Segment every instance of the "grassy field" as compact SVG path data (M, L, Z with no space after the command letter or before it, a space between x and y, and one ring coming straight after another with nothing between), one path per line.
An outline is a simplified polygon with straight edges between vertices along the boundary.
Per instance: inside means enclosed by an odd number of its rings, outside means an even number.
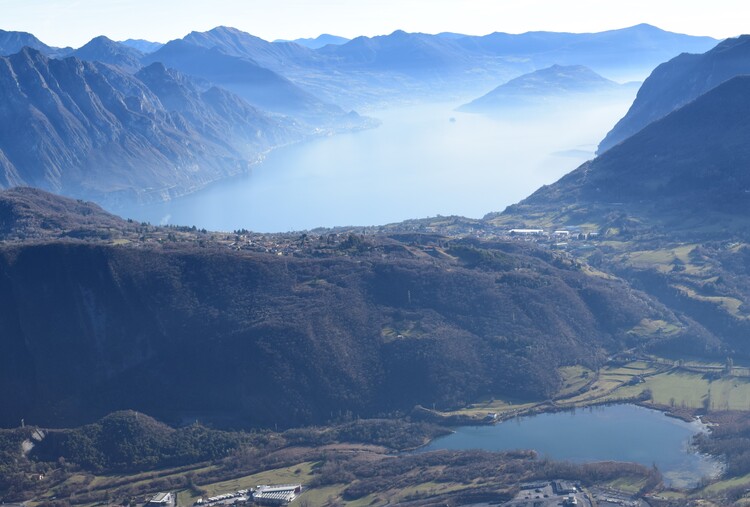
M312 470L314 463L310 462L300 463L300 464L288 467L270 470L238 478L206 485L201 485L200 488L206 491L206 496L215 496L224 493L233 492L242 489L254 488L258 485L265 484L277 484L300 483L304 485L310 481L312 477ZM199 497L188 490L183 490L178 493L178 501L180 506L188 506L193 504Z
M688 287L681 285L672 286L692 299L713 303L720 306L730 314L739 319L745 320L750 318L750 316L740 310L744 302L736 298L724 296L706 296L699 294L694 290Z
M596 379L591 385L589 390L580 394L557 402L558 406L569 406L574 407L581 406L603 400L630 382L637 376L644 376L653 375L659 371L658 368L652 366L645 362L633 362L623 366L606 366L601 368ZM642 391L638 390L633 396L637 396Z
M640 323L629 332L638 336L653 336L658 334L664 336L668 336L676 333L680 331L680 328L675 325L662 320L642 319Z
M442 414L447 416L456 415L460 415L479 418L484 418L489 413L496 413L501 414L508 412L520 411L532 408L539 404L534 402L510 401L494 398L490 399L484 400L455 411L442 412Z
M720 410L750 410L750 376L745 375L747 368L734 368L738 374L723 375L724 364L716 363L703 363L692 361L682 363L684 367L675 367L673 362L660 359L656 361L638 361L619 366L605 366L597 373L580 366L563 367L559 370L563 380L561 388L554 398L557 407L580 407L596 403L639 398L645 390L651 391L651 403L661 406L669 406L677 408ZM460 414L480 419L492 412L500 414L520 413L542 406L545 402L512 401L493 398L469 406L460 410L442 413L448 415ZM641 377L643 382L633 383L634 377ZM719 373L720 378L712 378ZM578 391L587 386L583 392Z
M694 250L697 245L690 244L670 248L629 252L621 255L620 260L622 263L639 268L653 269L662 272L670 272L676 264L684 266L685 270L684 272L691 275L699 275L705 267L699 264L691 263L690 253Z
M321 506L335 502L339 499L342 492L346 487L346 484L338 484L340 485L335 485L312 489L305 489L296 502L298 505L307 502L308 505L313 506Z
M636 376L645 376L657 374L664 366L655 366L643 361L636 361L623 366L608 366L601 369L598 374L582 366L572 366L560 368L562 387L554 397L556 406L567 407L578 407L604 400L622 388ZM523 412L540 406L541 403L522 400L510 400L498 398L491 398L472 404L462 409L441 413L446 416L459 415L473 417L479 419L483 418L489 413L497 413L501 416L505 414ZM643 388L632 391L628 391L628 395L635 397L641 392ZM590 386L585 392L577 393L585 386ZM618 400L627 396L618 396Z
M747 475L719 481L712 484L703 489L702 492L711 493L719 493L735 487L746 487L750 486L750 474Z
M652 394L652 399L655 404L696 409L701 408L707 408L711 410L750 410L750 378L726 377L715 380L710 380L703 374L677 370L646 378L644 383L619 389L611 395L611 399L622 399L637 396L645 389L649 389Z
M612 481L605 483L607 487L622 491L629 493L634 494L641 490L646 484L648 480L628 476L624 476Z
M582 366L571 366L567 367L563 367L559 369L562 379L562 389L557 393L556 397L567 397L575 393L593 381L595 377L595 372Z
M304 487L311 480L314 463L307 462L292 466L263 472L234 479L201 486L206 492L206 497L255 487L261 484L303 483L303 491L296 503L318 506L333 504L351 507L383 506L403 501L411 495L418 493L440 494L469 488L475 486L470 484L425 482L407 488L384 491L355 500L344 501L341 495L349 484L339 484L309 489ZM188 490L182 490L177 493L177 502L180 507L190 507L199 497L194 495Z

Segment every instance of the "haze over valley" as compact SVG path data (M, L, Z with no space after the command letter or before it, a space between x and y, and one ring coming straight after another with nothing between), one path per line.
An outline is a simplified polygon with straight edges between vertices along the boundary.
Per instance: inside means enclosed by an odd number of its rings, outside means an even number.
M526 3L511 16L504 5L478 0L476 12L462 2L216 4L212 8L168 1L153 6L134 1L94 6L89 0L76 2L75 12L102 30L93 35L87 23L68 42L44 42L71 18L52 1L5 6L8 25L0 30L0 502L14 507L473 506L744 507L750 500L750 66L749 36L727 37L728 32L709 30L714 37L679 32L662 6L635 1L628 7L643 19L615 29L598 6L541 0L533 13ZM680 6L709 25L719 12L722 19L742 18L727 0L712 7ZM381 36L366 28L384 14L398 12L404 29L383 30ZM476 28L495 16L498 31L478 36L465 22L474 18ZM289 32L303 13L319 34ZM500 32L525 18L539 20L532 31ZM456 31L441 22L449 5L455 14ZM162 16L160 29L151 18L169 3L173 16ZM623 20L630 19L619 1L606 1ZM123 5L140 12L142 23L133 24ZM670 31L642 21L669 19ZM265 19L263 38L248 29ZM175 38L188 16L195 24ZM131 29L126 33L112 24L112 16Z

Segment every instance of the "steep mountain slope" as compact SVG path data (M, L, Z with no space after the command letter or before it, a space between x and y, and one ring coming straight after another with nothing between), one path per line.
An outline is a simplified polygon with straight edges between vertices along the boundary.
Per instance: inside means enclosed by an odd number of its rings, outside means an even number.
M584 66L565 66L553 65L553 66L523 75L499 86L485 95L476 99L471 102L460 107L459 111L480 112L517 105L530 104L539 104L554 98L562 98L577 94L590 94L623 91L626 87L603 77Z
M290 41L269 42L245 32L229 27L220 26L206 32L192 32L181 40L208 49L217 48L229 55L250 59L262 66L280 72L291 66L298 65L312 66L320 63L321 59L313 50Z
M72 56L76 57L82 60L92 61L96 61L116 66L128 72L133 73L142 67L141 60L144 55L141 51L117 42L111 40L104 36L100 36L93 39L88 43L72 53Z
M324 421L340 411L366 415L411 409L416 403L450 407L486 394L545 398L559 387L558 366L570 364L598 365L609 352L659 339L628 334L643 318L661 319L682 326L670 313L617 281L588 275L575 264L524 244L447 241L444 256L432 246L419 247L414 238L351 237L330 247L331 238L305 238L318 246L306 254L283 257L222 248L208 234L188 233L186 242L143 242L141 235L166 237L170 231L130 224L135 230L120 229L120 246L111 246L111 240L10 242L0 249L0 345L4 352L0 357L0 425L15 425L19 419L50 426L91 420L112 410L130 407L174 422L183 418L220 419L239 425L290 425ZM16 205L43 209L52 196L18 190L4 196L11 209ZM54 206L80 214L77 203L63 201Z
M646 223L678 230L695 226L695 220L701 224L718 226L712 233L720 235L725 232L721 224L732 217L743 221L750 210L750 174L746 169L750 163L750 146L747 141L750 134L750 77L744 76L731 79L692 102L650 125L592 161L586 163L554 184L543 188L505 212L510 215L531 215L542 209L559 215L567 223L581 223L592 220L598 223L611 211L625 211ZM748 233L745 226L733 233ZM712 229L707 227L705 234L711 234Z
M142 74L143 78L154 77L150 83L154 90L138 78L101 63L84 62L76 58L53 60L27 47L22 52L0 60L0 87L3 105L0 126L0 187L30 185L69 195L110 200L123 198L144 200L161 199L190 191L216 179L247 170L255 158L268 148L302 137L298 129L263 116L237 97L216 89L200 92L178 75L157 66ZM166 108L164 102L169 103L173 93L175 98L170 105L177 109ZM235 109L235 115L226 117L227 109Z
M637 132L650 123L661 118L729 79L735 76L750 73L750 36L745 35L735 39L728 39L704 54L683 54L657 67L643 84L635 101L628 112L608 134L599 146L599 153L603 152Z
M579 227L599 235L570 249L599 269L615 274L647 292L678 314L701 325L722 346L718 355L713 345L681 340L667 340L660 353L675 357L690 354L700 356L750 358L750 346L747 337L750 332L750 174L747 169L750 164L750 76L733 78L648 126L551 185L543 187L526 199L498 214L487 215L488 222L500 227L539 226L559 229Z
M318 119L322 116L344 114L340 108L323 102L279 74L260 65L255 61L243 56L229 54L221 47L214 46L208 47L194 44L184 40L176 40L170 42L155 52L144 57L144 64L158 62L192 76L196 76L236 93L255 106L270 111L313 119Z
M62 49L49 46L42 42L32 34L26 32L10 31L0 30L0 56L5 56L17 53L24 47L29 47L37 50L48 56L63 56L70 53L73 49L67 48Z

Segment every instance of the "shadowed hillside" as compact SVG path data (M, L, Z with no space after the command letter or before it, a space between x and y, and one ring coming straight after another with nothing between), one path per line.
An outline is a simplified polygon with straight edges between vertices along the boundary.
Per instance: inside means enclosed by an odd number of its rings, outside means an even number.
M658 66L643 84L636 99L627 114L620 120L599 145L599 153L606 151L639 131L650 123L663 117L733 77L750 73L750 36L745 35L737 38L725 40L709 51L703 54L694 54L684 53Z
M680 231L714 237L745 235L748 231L745 220L750 209L750 175L746 170L750 157L747 139L750 128L750 77L736 77L664 118L651 124L632 137L570 173L553 185L545 186L518 204L507 208L504 217L530 217L543 212L558 222L571 224L591 222L606 226L610 215L619 217L624 213L635 219L633 227L642 229L657 227L672 233Z
M142 242L143 232L120 230L119 247L106 238L84 242L11 242L0 250L0 292L3 357L0 361L0 402L4 407L2 425L15 425L21 418L47 425L72 424L93 419L111 411L130 407L173 422L197 417L238 425L291 425L325 421L347 411L362 416L409 410L417 404L455 407L488 393L543 399L559 388L558 366L581 363L595 367L611 351L660 339L627 333L646 316L674 321L672 314L620 283L589 275L576 264L528 246L450 241L421 245L380 236L348 239L328 248L323 235L299 255L284 256L232 251L206 240ZM149 234L165 238L172 229L154 229ZM41 194L34 206L44 208L49 195ZM77 214L76 202L67 201L60 205ZM28 191L18 199L18 206L29 206ZM108 214L101 220L116 224Z

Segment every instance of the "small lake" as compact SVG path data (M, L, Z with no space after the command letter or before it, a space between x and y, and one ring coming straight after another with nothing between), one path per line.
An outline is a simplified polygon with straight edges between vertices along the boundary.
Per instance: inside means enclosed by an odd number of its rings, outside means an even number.
M416 218L453 214L478 218L489 212L499 211L525 197L543 185L551 183L593 156L597 144L627 110L635 94L628 92L622 96L566 103L555 107L527 108L491 117L454 111L463 102L422 104L363 113L383 121L378 128L313 140L274 151L249 174L218 182L193 194L157 205L110 210L123 216L156 224L193 225L211 230L230 231L243 228L260 232L276 232L309 229L321 226L378 225Z
M492 451L519 449L534 449L542 456L573 462L619 461L639 463L649 467L655 464L664 476L665 483L677 487L690 487L702 477L714 476L721 471L721 464L710 457L696 453L690 446L692 436L708 429L698 421L687 422L667 416L661 412L633 405L612 405L517 418L488 426L459 427L453 434L436 439L420 451L426 451L446 449L455 450L481 449Z

